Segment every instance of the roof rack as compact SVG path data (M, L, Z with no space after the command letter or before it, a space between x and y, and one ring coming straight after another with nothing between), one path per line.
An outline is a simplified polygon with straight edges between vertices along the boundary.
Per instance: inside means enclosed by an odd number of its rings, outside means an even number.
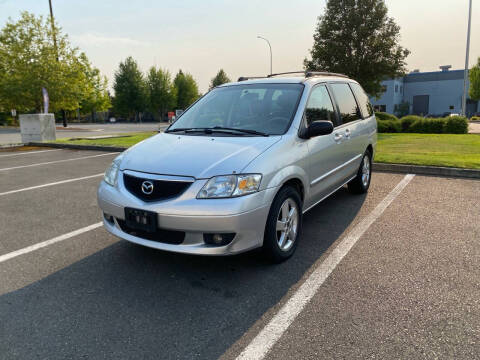
M271 74L267 76L269 78L283 75L296 74L303 74L305 77L306 72L304 71L293 71L291 72L286 72Z
M323 72L311 71L307 71L305 75L308 79L308 77L321 76L330 76L337 77L348 78L350 77L344 74L329 72Z
M333 76L337 77L350 78L346 75L337 73L327 72L307 71L294 71L290 72L285 72L273 74L268 75L268 78L282 75L297 74L302 74L307 78L313 77L316 76Z
M238 78L238 82L246 81L249 80L260 79L267 78L264 76L243 76Z
M283 75L298 74L303 74L304 77L307 78L318 76L330 76L335 77L350 78L346 75L337 73L328 72L308 71L294 71L290 72L286 72L271 74L266 76L248 77L239 77L238 82L256 79L259 79L270 78Z

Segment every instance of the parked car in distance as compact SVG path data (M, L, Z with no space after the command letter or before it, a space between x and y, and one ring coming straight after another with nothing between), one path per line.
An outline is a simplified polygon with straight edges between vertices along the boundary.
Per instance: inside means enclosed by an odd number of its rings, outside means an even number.
M357 82L343 75L326 73L303 73L299 76L286 77L282 75L225 84L210 91L190 107L163 133L154 136L134 146L118 156L107 170L98 190L98 203L103 212L104 227L112 234L134 243L162 250L201 255L231 255L261 247L266 255L275 262L283 261L294 253L301 235L303 214L346 184L352 193L364 193L368 191L371 178L372 161L377 144L377 127L374 112L366 94Z

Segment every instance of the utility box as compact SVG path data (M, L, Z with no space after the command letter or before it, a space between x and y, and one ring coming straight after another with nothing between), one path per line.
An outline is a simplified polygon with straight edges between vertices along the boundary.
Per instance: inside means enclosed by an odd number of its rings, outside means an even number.
M56 140L56 132L54 114L20 114L19 117L21 133L22 143L35 142L37 141L41 142L48 141L52 141Z

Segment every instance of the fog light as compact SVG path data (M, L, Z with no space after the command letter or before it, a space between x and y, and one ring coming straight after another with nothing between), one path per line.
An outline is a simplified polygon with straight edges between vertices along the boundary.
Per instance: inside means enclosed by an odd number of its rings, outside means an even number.
M235 233L224 233L222 234L205 234L203 235L205 243L210 245L219 246L223 246L229 244L233 239L235 235Z
M214 243L218 245L220 245L223 241L223 236L220 234L214 234L212 237L213 244Z

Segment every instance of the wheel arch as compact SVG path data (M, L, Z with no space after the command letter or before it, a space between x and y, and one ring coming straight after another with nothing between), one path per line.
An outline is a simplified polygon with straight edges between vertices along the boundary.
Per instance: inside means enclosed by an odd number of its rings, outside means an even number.
M295 189L296 189L299 194L302 201L303 202L304 202L305 196L305 188L303 182L298 177L294 177L285 181L280 188L279 191L283 188L287 187L291 187Z
M274 187L278 189L275 195L278 194L278 191L286 186L291 186L296 189L299 193L302 203L308 196L308 176L304 169L297 165L292 165L294 166L289 166L276 173L270 180L266 186L269 188Z

